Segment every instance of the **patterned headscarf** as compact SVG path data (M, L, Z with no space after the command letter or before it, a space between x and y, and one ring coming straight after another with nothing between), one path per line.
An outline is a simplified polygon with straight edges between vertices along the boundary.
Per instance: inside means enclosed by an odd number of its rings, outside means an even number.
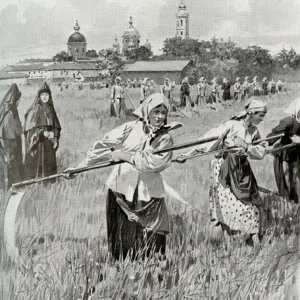
M245 110L238 113L234 115L231 119L232 120L238 120L242 119L247 115L250 113L267 112L267 107L265 103L259 100L255 99L251 99L251 100L247 102L245 106Z

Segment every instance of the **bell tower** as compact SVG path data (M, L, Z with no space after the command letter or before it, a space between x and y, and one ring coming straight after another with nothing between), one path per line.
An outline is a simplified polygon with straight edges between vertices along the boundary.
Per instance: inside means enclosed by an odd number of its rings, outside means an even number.
M177 14L176 15L176 37L182 37L180 38L185 39L189 38L189 15L187 11L186 5L182 2L184 1L182 0L180 6L179 4L179 9Z

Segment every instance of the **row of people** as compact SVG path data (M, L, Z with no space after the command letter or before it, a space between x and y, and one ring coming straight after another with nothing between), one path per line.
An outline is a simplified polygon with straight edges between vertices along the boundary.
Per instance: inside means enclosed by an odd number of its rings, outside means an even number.
M92 148L88 151L85 160L77 167L90 166L109 159L118 162L123 161L115 167L107 182L106 214L107 220L107 234L110 253L116 259L130 255L134 257L140 253L142 249L147 249L145 255L158 252L164 254L166 250L166 237L170 231L169 218L165 198L171 189L164 181L160 173L172 164L172 151L155 155L155 150L163 150L171 147L174 143L169 131L179 129L183 124L175 122L167 123L170 110L170 104L167 98L161 93L153 93L133 112L137 119L122 125L109 132L100 140L95 142ZM263 233L262 228L263 204L258 185L250 164L248 158L259 160L263 159L266 154L267 142L259 141L261 137L257 126L264 118L267 112L266 104L256 99L251 99L245 106L245 110L236 114L229 120L219 126L208 131L200 139L218 135L217 142L206 143L203 147L195 147L176 158L178 162L184 163L189 158L200 152L204 153L217 150L226 150L217 155L211 164L210 207L210 218L215 229L219 227L230 235L241 234L247 239L259 241ZM299 168L299 146L278 151L275 156L275 175L281 179L278 183L279 191L285 199L298 201L292 191L287 191L287 187L295 189L296 183L294 177L286 175L283 164L284 161L295 172L295 160ZM286 111L290 115L286 118L270 133L271 137L278 133L285 133L283 138L276 137L270 144L286 145L293 143L300 144L300 98ZM69 179L74 177L69 170L65 170L65 177ZM232 147L239 147L234 151L229 149Z
M60 123L55 110L49 86L46 83L38 90L36 98L26 112L24 126L22 127L18 112L18 108L22 94L16 84L12 84L2 101L0 107L0 148L2 169L3 175L2 188L9 189L13 183L22 181L24 179L29 179L48 176L56 173L57 169L56 158L56 152L59 146L59 142L61 129ZM23 133L25 142L25 153L22 152L22 137Z

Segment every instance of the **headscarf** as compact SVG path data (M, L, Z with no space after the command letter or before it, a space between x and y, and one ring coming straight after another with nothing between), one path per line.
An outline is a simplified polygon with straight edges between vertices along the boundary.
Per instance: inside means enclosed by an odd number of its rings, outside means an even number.
M12 132L11 133L7 132L3 132L3 128L0 132L0 138L13 138L14 134L15 133L17 128L21 128L21 125L18 112L16 105L16 103L20 98L22 94L19 90L17 84L13 83L10 87L8 91L5 95L0 105L0 128L1 126L2 125L7 114L11 111L13 115L14 119L18 124L15 124L8 127L12 127L10 128L5 128ZM20 129L16 131L22 131ZM21 132L16 133L21 134Z
M117 76L115 80L115 82L119 81L119 82L123 81L121 79L121 77ZM130 79L129 78L129 80L130 80Z
M182 85L184 83L188 83L188 79L189 81L188 77L185 77L182 82Z
M10 110L14 111L13 112L13 114L17 112L16 107L16 103L20 98L22 94L19 90L17 84L13 83L10 87L8 91L5 95L0 105L0 126L5 116L8 112Z
M228 81L224 76L223 81L223 83L227 83Z
M159 128L152 128L152 127L149 122L149 115L152 110L157 107L161 105L165 106L165 107L169 113L170 109L170 105L168 100L163 94L159 93L154 93L147 98L147 99L132 113L139 118L139 120L143 122L144 126L144 131L152 136L155 136L158 131L162 129L164 129L168 131L174 129L181 127L183 124L177 122L173 122L169 124L167 124L167 120L165 120L165 124L164 124Z
M231 120L240 120L250 113L267 112L267 107L265 103L261 101L256 99L251 99L253 100L249 100L245 105L245 110L238 113L231 117Z
M253 81L256 81L257 80L257 76L256 75L253 79Z
M45 82L41 88L39 89L36 97L32 105L27 111L25 115L25 119L24 132L25 132L33 128L39 127L50 126L57 129L61 129L60 124L54 106L50 89L46 82ZM49 93L49 99L47 103L43 103L40 98L41 93Z
M299 123L300 121L300 119L298 117L298 113L300 110L300 97L299 97L295 99L290 103L290 104L285 111L285 113L290 115L294 117Z
M240 81L240 77L237 77L236 80L236 82Z
M146 85L148 80L150 79L148 78L144 78L143 82L141 83L144 85Z

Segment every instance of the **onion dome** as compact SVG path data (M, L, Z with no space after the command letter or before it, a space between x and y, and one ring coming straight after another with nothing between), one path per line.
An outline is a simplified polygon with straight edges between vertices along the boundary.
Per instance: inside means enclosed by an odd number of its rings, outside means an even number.
M134 37L139 38L140 36L138 31L134 28L133 24L132 17L130 17L129 26L129 28L124 31L123 38L126 37Z
M76 19L76 23L74 27L75 32L69 37L68 42L69 43L79 43L81 42L86 43L86 40L84 36L79 32L80 28L80 27L77 20Z

